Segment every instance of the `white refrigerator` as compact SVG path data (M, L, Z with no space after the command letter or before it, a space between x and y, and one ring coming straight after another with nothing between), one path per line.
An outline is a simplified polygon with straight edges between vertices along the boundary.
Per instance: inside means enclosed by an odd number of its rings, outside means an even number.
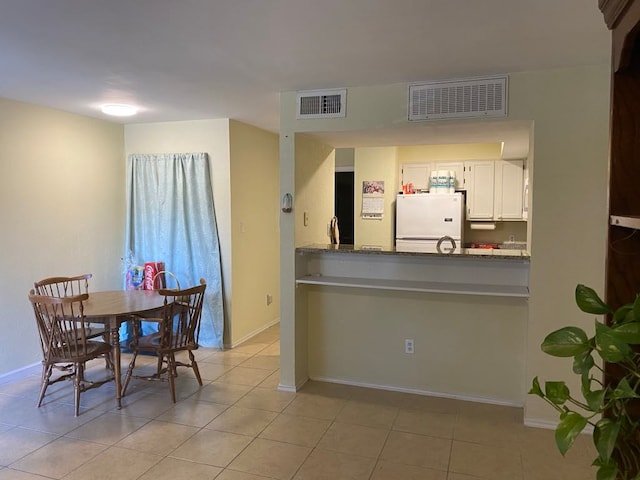
M461 251L463 244L465 201L463 193L441 194L419 194L397 195L396 204L396 250L404 252L449 253L456 253Z

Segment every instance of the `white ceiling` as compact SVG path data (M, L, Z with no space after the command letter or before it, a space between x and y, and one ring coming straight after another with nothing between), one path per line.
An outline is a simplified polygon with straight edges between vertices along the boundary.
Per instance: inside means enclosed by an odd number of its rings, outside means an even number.
M106 118L97 107L105 102L130 103L140 106L140 113L132 119L114 121L136 123L213 118L233 118L277 133L279 126L279 92L307 89L372 85L455 78L571 66L609 63L609 34L595 0L0 0L0 97L33 103L94 117Z

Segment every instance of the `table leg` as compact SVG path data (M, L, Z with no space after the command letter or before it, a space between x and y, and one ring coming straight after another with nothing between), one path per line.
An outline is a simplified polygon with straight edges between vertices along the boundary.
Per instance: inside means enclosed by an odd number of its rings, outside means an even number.
M111 322L112 326L111 330L114 370L116 394L116 405L119 410L122 407L121 402L121 357L119 333L119 323L116 317L114 317Z

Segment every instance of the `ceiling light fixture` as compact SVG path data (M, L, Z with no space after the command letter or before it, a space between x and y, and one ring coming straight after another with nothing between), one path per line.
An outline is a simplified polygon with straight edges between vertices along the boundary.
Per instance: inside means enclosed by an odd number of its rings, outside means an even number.
M114 116L118 116L123 117L135 115L138 111L137 107L129 105L123 104L106 104L101 107L102 112L108 115Z

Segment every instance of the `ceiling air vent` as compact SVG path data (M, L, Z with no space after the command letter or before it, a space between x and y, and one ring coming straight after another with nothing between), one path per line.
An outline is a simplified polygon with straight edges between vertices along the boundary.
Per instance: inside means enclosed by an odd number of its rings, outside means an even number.
M330 89L328 90L319 90L301 91L297 93L297 118L324 118L345 117L346 113L346 89Z
M409 120L441 119L467 117L506 116L507 112L507 76L496 77L419 83L409 85Z

